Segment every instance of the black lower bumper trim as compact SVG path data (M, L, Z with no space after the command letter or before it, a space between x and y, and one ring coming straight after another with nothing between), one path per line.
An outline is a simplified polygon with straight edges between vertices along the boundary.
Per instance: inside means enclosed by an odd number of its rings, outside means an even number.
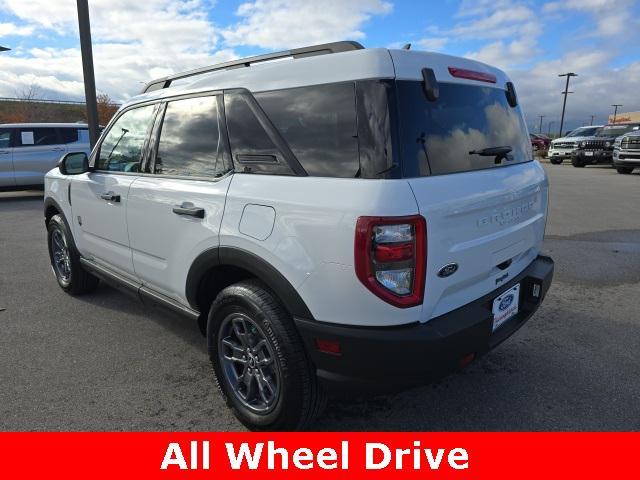
M539 256L522 272L505 285L475 301L423 324L414 324L398 327L380 328L345 326L295 318L295 320L308 352L317 369L317 373L323 384L330 389L350 390L357 389L391 390L429 382L458 369L463 358L469 358L470 354L482 355L509 337L523 325L538 308L551 284L554 267L553 261L548 257ZM517 283L521 283L519 313L492 333L493 316L492 311L493 299ZM317 340L338 342L340 346L340 355L321 352L316 347Z
M594 163L611 163L613 160L613 156L612 151L605 150L599 151L589 151L577 150L573 155L580 159L583 163L587 164ZM586 155L587 152L591 153L591 155Z

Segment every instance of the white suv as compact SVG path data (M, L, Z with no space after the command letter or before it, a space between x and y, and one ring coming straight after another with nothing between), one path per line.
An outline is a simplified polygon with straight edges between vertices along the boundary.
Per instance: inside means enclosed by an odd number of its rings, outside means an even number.
M553 261L540 255L547 211L548 181L540 164L532 159L529 138L513 85L502 71L470 60L425 52L363 48L354 42L339 42L231 62L153 81L114 116L90 157L70 153L46 177L45 213L52 267L61 288L75 295L91 291L100 279L137 293L144 302L160 303L197 321L206 335L216 380L229 406L243 423L252 429L291 429L307 427L320 411L327 391L399 388L426 382L462 367L513 334L537 309L551 284Z

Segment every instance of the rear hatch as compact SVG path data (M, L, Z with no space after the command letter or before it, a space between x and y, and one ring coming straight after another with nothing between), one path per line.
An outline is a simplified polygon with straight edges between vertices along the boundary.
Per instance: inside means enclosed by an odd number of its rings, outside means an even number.
M441 68L437 69L439 96L435 101L427 100L421 80L396 80L400 147L403 173L413 190L420 212L427 221L427 273L422 321L441 315L473 301L505 285L535 259L541 249L545 226L548 184L544 171L538 162L533 161L528 132L519 106L510 106L505 91L504 74L488 72L486 65L476 64L482 70L481 80L465 80L446 76L448 72ZM463 67L467 76L475 64L466 61ZM458 268L443 268L454 263Z

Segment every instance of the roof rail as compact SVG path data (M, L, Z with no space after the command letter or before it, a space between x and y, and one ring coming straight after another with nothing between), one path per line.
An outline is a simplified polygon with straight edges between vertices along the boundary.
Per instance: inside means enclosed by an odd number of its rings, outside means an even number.
M230 61L171 75L161 78L153 80L145 85L141 93L149 92L170 87L172 82L176 80L199 75L215 71L234 68L247 67L252 64L277 59L290 57L297 58L343 52L362 49L364 48L360 43L353 41L342 41L317 45L261 55Z

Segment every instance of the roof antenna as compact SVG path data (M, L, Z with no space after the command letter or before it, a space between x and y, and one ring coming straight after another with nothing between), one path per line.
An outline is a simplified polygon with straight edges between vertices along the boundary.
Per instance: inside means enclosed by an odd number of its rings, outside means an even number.
M410 50L411 47L411 43L407 43L403 45L402 49L405 50Z

